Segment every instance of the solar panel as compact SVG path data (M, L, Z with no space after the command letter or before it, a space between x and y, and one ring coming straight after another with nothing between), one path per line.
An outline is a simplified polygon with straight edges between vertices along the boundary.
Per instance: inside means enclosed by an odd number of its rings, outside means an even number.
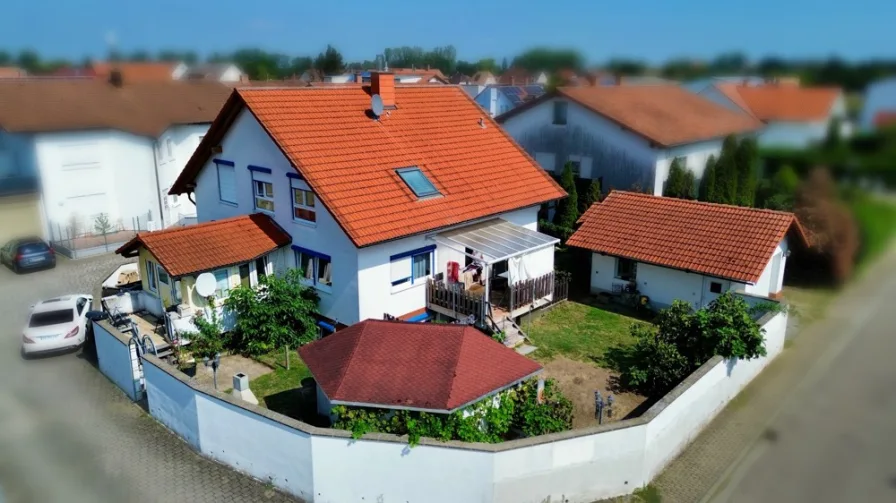
M502 88L505 95L518 95L522 94L522 90L518 87L514 86L508 86Z
M523 101L519 96L513 95L507 97L511 104L515 106L521 104Z
M537 96L544 94L544 88L541 86L531 85L529 86L525 86L524 90L528 94L532 95Z

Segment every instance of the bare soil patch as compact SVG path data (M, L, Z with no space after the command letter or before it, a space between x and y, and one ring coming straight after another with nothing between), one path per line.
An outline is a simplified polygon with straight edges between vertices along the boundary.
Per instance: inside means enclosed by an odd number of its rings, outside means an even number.
M597 425L598 421L595 417L595 408L594 391L600 391L605 400L611 393L614 398L611 417L607 417L607 409L604 410L604 423L621 420L632 414L632 418L641 413L640 407L647 401L646 397L633 393L617 393L614 384L619 374L590 363L573 360L564 356L557 356L544 364L544 378L554 378L562 393L574 403L573 428L584 428Z
M247 374L250 380L272 372L274 370L266 365L249 358L238 355L221 356L221 363L217 371L218 387L219 390L225 390L232 389L233 385L233 376L241 372ZM202 361L196 361L195 376L196 380L205 385L214 387L214 374L211 367L205 367Z

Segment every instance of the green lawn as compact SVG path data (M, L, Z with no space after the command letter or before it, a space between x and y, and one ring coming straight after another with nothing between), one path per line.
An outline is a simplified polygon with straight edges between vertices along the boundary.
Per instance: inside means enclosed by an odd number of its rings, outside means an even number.
M896 233L896 201L886 199L869 195L863 195L850 199L848 203L858 223L862 240L859 259L860 266L870 263L874 259L887 249Z
M636 340L630 335L630 326L634 323L645 323L641 320L578 302L568 301L555 307L533 322L530 329L529 324L524 322L521 328L528 333L529 339L538 349L534 356L538 359L549 359L558 353L576 360L595 362L603 366L608 363L605 358L607 351L615 347L632 345Z
M290 353L290 370L285 369L285 352L281 350L255 358L275 369L273 372L255 378L250 381L250 388L255 395L261 405L269 409L300 420L313 420L313 415L309 417L309 411L314 411L314 406L312 398L302 393L302 380L312 377L310 372L294 350Z

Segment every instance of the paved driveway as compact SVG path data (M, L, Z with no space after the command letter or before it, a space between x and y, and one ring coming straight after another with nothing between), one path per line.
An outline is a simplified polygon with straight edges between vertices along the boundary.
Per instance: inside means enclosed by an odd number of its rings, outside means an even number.
M0 500L4 495L7 502L136 502L205 502L296 501L257 481L203 458L131 402L96 369L89 351L24 362L18 356L19 340L26 310L35 300L68 293L93 293L97 297L100 282L126 260L109 255L76 261L60 258L57 269L18 276L0 267L0 488Z

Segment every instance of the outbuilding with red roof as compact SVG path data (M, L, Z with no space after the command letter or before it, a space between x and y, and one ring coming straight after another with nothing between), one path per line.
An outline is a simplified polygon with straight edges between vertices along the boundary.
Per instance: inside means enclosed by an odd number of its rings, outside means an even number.
M594 204L580 219L580 226L566 244L592 251L590 287L593 293L634 294L648 297L650 305L658 308L668 306L675 300L686 300L696 308L704 307L726 291L741 291L752 296L775 298L781 294L786 263L792 246L807 246L806 236L796 217L791 213L685 200L630 192L612 191L603 202Z
M366 320L299 348L299 354L315 379L318 391L318 413L329 417L332 405L409 410L447 414L473 404L509 388L541 372L542 366L495 341L471 325L414 323L395 321Z

